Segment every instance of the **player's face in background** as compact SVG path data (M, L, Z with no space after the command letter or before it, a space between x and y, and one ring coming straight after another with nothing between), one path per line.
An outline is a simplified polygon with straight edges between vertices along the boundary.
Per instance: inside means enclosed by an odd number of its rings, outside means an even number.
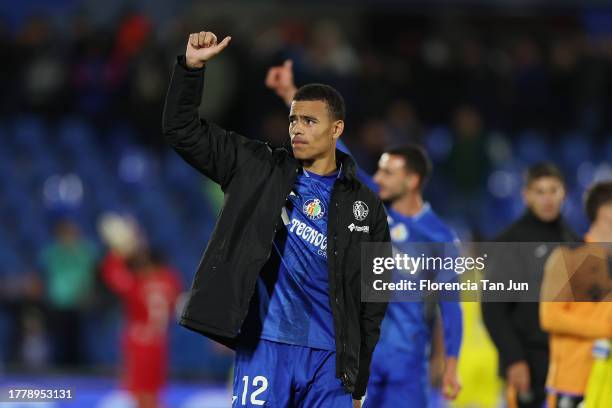
M378 164L378 169L374 176L374 182L379 186L379 195L382 201L392 202L401 198L409 194L414 194L418 189L419 176L408 171L404 157L397 155L392 155L385 152L381 157Z
M325 101L315 100L317 101L293 101L291 105L289 120L289 131L294 157L299 160L314 160L326 156L336 149L336 141L343 131L344 122L341 120L335 120L331 117Z
M154 265L152 261L151 256L148 250L144 249L139 249L128 258L128 264L134 273L139 276L143 276L150 275L154 270Z
M55 232L58 239L60 241L64 244L69 245L73 243L79 239L80 232L77 225L70 221L66 220L61 221L57 224Z
M607 204L600 206L597 212L597 218L595 222L600 223L604 226L604 230L610 232L607 238L607 242L612 242L612 202L608 202Z
M536 217L545 222L555 220L560 214L562 205L565 198L565 191L563 183L558 179L554 177L542 177L532 181L523 191L523 195L526 206L533 212Z

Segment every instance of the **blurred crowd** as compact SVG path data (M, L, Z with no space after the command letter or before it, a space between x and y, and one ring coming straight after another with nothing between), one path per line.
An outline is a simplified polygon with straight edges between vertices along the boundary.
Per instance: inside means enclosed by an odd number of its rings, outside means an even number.
M582 192L592 181L612 175L612 28L612 14L595 19L586 11L519 16L499 11L472 15L417 13L404 10L335 7L327 11L317 6L301 14L284 7L268 12L246 7L239 17L217 9L209 15L196 5L181 15L158 21L138 11L123 12L113 23L99 24L83 13L65 16L59 21L38 13L17 24L0 23L0 53L5 73L0 78L0 159L4 159L1 194L0 257L26 279L14 280L15 274L0 273L3 284L0 291L4 299L18 299L9 315L21 317L15 323L0 320L19 340L9 340L10 360L37 366L43 361L110 362L118 357L97 355L85 358L63 353L80 348L67 342L61 349L51 347L71 324L101 290L95 270L105 248L95 230L98 217L105 210L128 211L138 218L153 245L163 248L185 281L189 282L219 207L219 192L211 188L169 152L161 137L161 111L173 61L183 51L188 32L205 29L234 37L231 46L207 72L205 111L210 118L247 136L283 145L288 137L286 107L263 85L267 68L292 58L297 85L315 81L333 84L346 98L348 116L345 140L361 166L371 173L384 149L411 141L425 144L437 168L425 196L465 239L490 239L521 212L520 178L525 166L546 159L555 161L565 173L569 195L564 212L569 223L582 234L588 225L581 209ZM174 353L176 368L212 367ZM201 347L200 338L177 333L184 348ZM98 326L89 328L89 350L99 349ZM68 310L43 319L41 310ZM112 338L113 325L96 320ZM229 360L212 358L224 371ZM54 328L60 333L46 333L45 322ZM68 258L72 266L66 270L62 263ZM28 228L26 219L39 223Z
M316 8L302 16L283 13L283 9L265 15L248 7L241 13L249 23L218 12L199 16L196 6L190 13L155 22L142 13L126 12L112 25L97 25L85 15L67 16L61 24L36 14L11 31L5 25L0 54L10 63L8 75L3 76L1 111L6 116L32 111L51 118L79 115L93 122L102 130L121 120L136 126L138 139L149 146L163 147L159 127L163 99L173 58L184 49L184 33L206 27L235 39L223 60L208 73L206 113L226 126L246 135L283 144L287 137L285 108L262 86L266 68L291 57L298 83L317 81L333 84L347 98L348 123L346 139L363 167L373 171L380 152L386 147L408 141L425 142L440 166L437 189L450 192L460 200L475 193L486 195L488 178L498 167L526 164L545 159L551 151L558 160L571 161L565 170L573 187L579 165L587 161L595 167L611 153L609 112L612 107L609 74L612 68L612 37L604 12L593 18L588 11L551 16L547 14L522 17L504 13L478 14L470 17L445 13L434 15L357 8L350 16L339 7L321 17ZM467 225L485 236L495 233L482 226Z
M37 13L16 26L1 25L0 55L10 63L2 80L2 113L6 115L30 111L56 116L74 113L94 118L128 118L150 130L149 141L156 142L159 130L151 115L160 113L173 57L182 51L185 33L205 26L237 39L217 76L223 79L213 109L218 117L251 136L282 141L286 132L278 130L273 118L267 117L274 106L260 83L267 67L288 56L294 60L296 73L302 82L320 81L335 84L346 97L350 121L355 125L351 136L369 150L408 139L422 140L433 125L451 126L467 109L479 118L482 127L512 133L527 129L538 130L551 139L569 132L582 132L597 141L609 134L611 123L606 113L611 108L609 75L612 61L612 30L602 29L612 17L601 12L596 20L585 11L554 16L547 14L522 17L502 13L471 16L397 13L383 10L359 9L349 16L339 8L320 17L313 6L313 16L283 16L282 9L261 19L255 10L245 9L241 15L255 19L248 24L229 15L172 17L156 23L142 13L125 11L113 24L102 25L81 14L65 16L60 23ZM255 112L238 115L242 110Z

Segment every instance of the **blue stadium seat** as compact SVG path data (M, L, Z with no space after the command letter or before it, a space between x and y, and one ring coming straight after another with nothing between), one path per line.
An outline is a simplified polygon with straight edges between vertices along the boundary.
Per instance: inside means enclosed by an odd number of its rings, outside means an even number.
M91 149L95 140L95 134L90 124L86 121L82 119L74 117L70 117L63 120L59 125L58 130L59 142L66 147L73 148Z
M529 130L520 133L516 140L515 149L517 157L529 165L540 161L551 160L554 158L550 155L549 147L543 135L533 130Z
M18 276L24 272L25 268L23 260L14 246L6 245L7 244L0 246L0 275L11 276Z
M116 307L90 315L85 321L83 329L85 348L89 359L89 363L95 366L102 366L107 367L116 366L121 360L120 351L121 330L124 323L121 317L119 301Z
M13 124L13 140L16 147L20 149L25 149L29 151L44 151L46 145L45 141L48 136L46 127L41 117L31 115L16 118Z
M47 153L34 158L33 165L33 173L39 178L44 180L48 177L53 174L57 174L61 172L61 167L56 158L56 153L51 151L47 151Z
M447 158L451 151L453 143L451 132L446 126L434 126L427 134L425 138L425 144L426 148L429 153L431 158L434 163L442 162Z
M569 225L580 237L588 230L588 221L584 212L583 203L583 189L575 188L568 192L562 211L565 219Z
M22 211L28 204L30 200L26 192L21 185L17 184L13 182L5 186L4 194L4 206L11 209L15 211Z
M612 163L612 135L608 135L605 139L607 140L604 145L603 149L601 149L600 154L599 160L604 161L602 162Z
M198 334L188 330L184 330L177 325L173 325L170 334L170 341L173 346L171 350L171 363L173 367L179 367L184 370L194 373L202 373L204 372L217 378L225 378L233 362L232 353L227 353L223 354L215 350L215 346L212 341L204 338ZM197 350L197 353L185 353L184 350Z
M163 159L163 171L162 176L168 184L174 188L192 188L200 177L198 173L189 165L175 152L169 150Z
M0 362L5 362L9 360L9 354L12 350L9 350L11 341L14 337L13 330L15 326L13 323L14 314L8 312L10 311L0 307ZM2 277L2 268L0 268L0 280ZM0 364L0 373L2 373L2 367Z
M132 125L125 122L114 124L108 131L106 139L110 142L110 144L113 148L117 150L121 150L126 147L134 144L136 137L136 132Z
M592 155L590 141L586 135L576 133L566 135L557 146L558 163L567 174L566 175L572 174L573 175L581 164L592 159Z

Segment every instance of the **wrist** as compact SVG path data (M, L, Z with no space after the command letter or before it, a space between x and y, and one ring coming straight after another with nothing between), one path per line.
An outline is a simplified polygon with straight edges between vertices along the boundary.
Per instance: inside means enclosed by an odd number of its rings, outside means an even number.
M196 59L191 59L188 57L186 57L185 62L187 68L192 69L200 69L204 67L205 65L205 61L201 61Z
M291 88L278 93L282 100L283 100L288 104L286 105L290 105L296 92L297 92L297 88L293 87Z
M525 360L521 359L513 359L508 362L506 366L506 372L507 372L523 365L526 364Z
M297 87L293 85L291 85L286 91L287 95L291 97L293 97L297 91Z
M458 364L458 360L456 357L452 356L447 356L446 358L445 365L447 369L451 369L456 370Z

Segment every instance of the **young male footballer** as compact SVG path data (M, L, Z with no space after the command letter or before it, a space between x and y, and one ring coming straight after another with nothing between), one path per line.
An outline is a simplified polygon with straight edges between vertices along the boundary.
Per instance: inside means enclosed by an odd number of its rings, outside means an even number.
M448 399L455 399L460 389L457 372L457 364L462 338L462 312L457 299L453 301L434 302L396 301L390 303L382 325L380 341L374 354L364 408L421 407L439 407L438 392L430 387L431 356L439 351L443 362L441 381L442 394ZM431 161L423 148L410 144L405 146L388 150L381 156L376 173L373 178L358 168L359 178L374 190L387 205L388 219L393 247L402 254L414 253L414 244L434 242L453 244L447 246L451 253L445 255L458 256L458 237L437 215L423 197L423 191L432 171ZM265 84L288 104L292 101L297 90L294 84L291 60L269 69ZM440 322L443 347L436 351L435 342ZM337 144L342 151L349 152L340 140Z
M194 279L191 294L180 323L236 350L232 407L359 407L369 378L369 368L387 303L361 303L360 273L361 243L390 241L385 209L378 197L356 178L354 161L348 155L336 150L336 143L343 132L345 108L342 96L330 86L318 84L306 85L297 91L291 104L288 127L292 150L277 149L223 129L197 115L203 92L205 65L230 44L230 36L219 42L213 33L201 31L190 35L184 56L178 58L168 92L164 111L163 128L166 139L183 158L200 172L219 184L225 194L225 203ZM358 230L349 225L364 226Z

